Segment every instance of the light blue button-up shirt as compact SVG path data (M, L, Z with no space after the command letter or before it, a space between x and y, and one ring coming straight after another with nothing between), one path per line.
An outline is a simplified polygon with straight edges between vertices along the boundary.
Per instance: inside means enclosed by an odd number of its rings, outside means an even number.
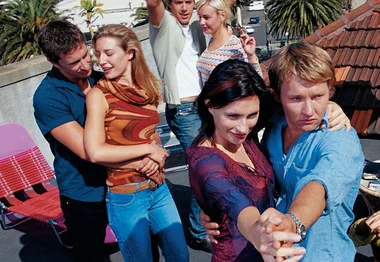
M286 120L283 112L278 112L271 120L270 126L266 130L263 142L268 151L270 161L273 166L276 177L277 188L280 188L280 196L277 203L277 209L283 213L287 212L296 196L305 185L312 181L317 181L324 186L326 193L326 208L318 219L307 231L306 239L298 245L306 248L307 252L302 261L345 262L354 261L356 250L353 243L346 233L354 218L352 210L358 192L364 160L364 156L356 132L352 127L348 133L344 128L338 131L328 131L327 115L322 119L327 128L318 128L313 131L302 133L285 156L283 150L282 129L287 126Z

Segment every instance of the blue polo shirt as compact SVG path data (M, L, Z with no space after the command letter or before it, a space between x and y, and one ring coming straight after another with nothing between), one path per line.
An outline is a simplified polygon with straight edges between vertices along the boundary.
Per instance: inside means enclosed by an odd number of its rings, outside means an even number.
M309 132L303 132L285 155L283 149L282 129L288 124L282 112L277 114L271 119L269 128L265 129L264 144L269 154L269 159L274 169L277 183L279 183L280 193L276 208L282 213L286 213L297 195L304 186L312 181L316 181L323 185L326 193L326 207L322 214L307 231L306 239L298 245L305 247L307 252L302 261L347 262L354 261L356 250L354 244L348 236L347 231L354 218L353 205L357 196L364 162L364 157L359 139L353 128L348 132L343 129L336 131L328 131L327 113L322 121L327 128L318 128Z
M95 202L104 200L105 194L105 188L106 168L83 160L76 155L69 149L58 141L51 135L50 131L59 126L72 121L76 121L84 128L86 113L86 97L79 87L70 81L57 69L54 66L52 69L42 81L35 93L33 98L34 114L37 124L48 143L54 156L54 168L57 184L60 190L60 194L69 198L85 202ZM94 86L101 76L98 72L93 72L89 79L91 86Z

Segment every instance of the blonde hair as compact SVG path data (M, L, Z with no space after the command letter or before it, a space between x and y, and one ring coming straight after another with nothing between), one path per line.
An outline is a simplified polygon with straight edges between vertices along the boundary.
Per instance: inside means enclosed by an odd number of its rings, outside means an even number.
M221 12L225 12L226 18L223 22L224 26L227 26L232 15L231 9L230 8L224 0L199 0L198 2L197 0L196 7L198 13L199 11L199 9L203 6L207 4L208 4L212 7L215 8L218 14Z
M330 99L334 94L335 70L333 62L329 54L321 48L304 41L300 42L291 44L286 46L281 49L272 57L268 72L270 84L270 90L278 100L280 97L281 87L285 81L289 83L293 75L297 75L301 79L316 83L320 83L327 82L329 89Z
M131 59L132 66L131 70L133 83L143 89L147 94L150 99L150 103L157 105L161 102L161 97L160 82L153 74L150 70L147 64L143 54L141 45L135 33L130 29L122 25L116 24L111 24L100 28L95 35L92 44L94 48L97 40L104 37L110 37L114 38L118 40L121 48L126 52L133 50L134 52L132 60Z

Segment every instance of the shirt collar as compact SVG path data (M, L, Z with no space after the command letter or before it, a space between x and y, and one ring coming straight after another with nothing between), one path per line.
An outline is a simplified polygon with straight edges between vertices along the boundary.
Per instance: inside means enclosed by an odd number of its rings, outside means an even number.
M65 88L73 91L81 95L85 96L84 94L77 85L72 82L65 76L55 67L53 66L52 70L48 73L55 79L56 88ZM101 77L100 74L92 70L91 74L88 78L91 87L93 87Z

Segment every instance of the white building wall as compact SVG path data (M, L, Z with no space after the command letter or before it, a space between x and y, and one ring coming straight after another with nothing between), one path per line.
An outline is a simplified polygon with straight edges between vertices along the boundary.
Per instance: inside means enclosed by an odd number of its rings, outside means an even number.
M94 32L100 27L109 24L123 24L127 26L131 26L136 23L131 15L135 13L136 8L139 7L146 6L145 0L98 0L97 3L103 3L102 9L106 11L106 13L96 19L93 24ZM65 15L71 17L73 23L77 25L83 32L89 32L85 21L85 17L81 17L79 14L82 8L75 8L73 7L80 4L80 0L62 0L57 6L59 11L63 11L66 10Z

